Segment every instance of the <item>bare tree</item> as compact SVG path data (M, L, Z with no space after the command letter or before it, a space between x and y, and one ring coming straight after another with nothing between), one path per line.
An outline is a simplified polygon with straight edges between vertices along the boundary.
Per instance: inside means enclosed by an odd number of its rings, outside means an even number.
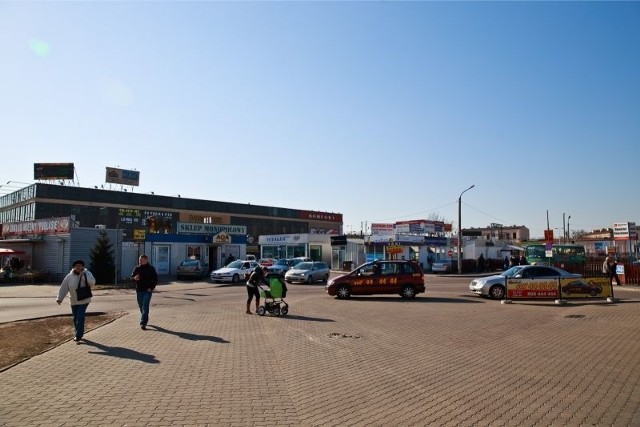
M452 222L448 220L438 212L434 211L433 211L428 215L427 219L433 221L439 221L444 223L448 223Z

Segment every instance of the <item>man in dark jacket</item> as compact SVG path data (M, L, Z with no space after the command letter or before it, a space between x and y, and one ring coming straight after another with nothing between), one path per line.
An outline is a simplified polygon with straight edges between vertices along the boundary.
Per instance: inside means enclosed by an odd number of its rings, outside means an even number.
M148 322L150 302L153 290L156 286L158 281L157 273L154 267L149 264L147 255L141 255L139 258L139 265L134 268L131 277L136 281L136 288L137 300L141 314L140 325L144 331Z

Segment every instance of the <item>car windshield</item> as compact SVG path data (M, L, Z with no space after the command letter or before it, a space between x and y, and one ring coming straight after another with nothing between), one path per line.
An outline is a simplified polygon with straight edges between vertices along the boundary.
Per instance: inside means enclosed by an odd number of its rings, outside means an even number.
M500 274L501 276L510 277L514 277L519 271L523 269L523 266L514 266L505 271Z
M228 264L226 267L231 268L242 268L243 264L243 262L239 260L237 260Z
M312 263L310 262L301 262L295 265L295 269L304 270L310 270L312 267Z
M183 266L197 266L199 262L197 261L199 260L185 260L180 264Z
M280 265L284 266L288 265L288 261L284 259L280 259L275 262L275 265Z

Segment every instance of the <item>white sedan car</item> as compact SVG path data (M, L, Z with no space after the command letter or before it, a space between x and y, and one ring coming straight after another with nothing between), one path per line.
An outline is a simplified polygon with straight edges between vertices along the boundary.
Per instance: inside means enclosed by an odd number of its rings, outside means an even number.
M450 273L452 270L453 260L447 259L449 260L439 260L435 261L432 265L432 272L437 273Z
M564 278L581 278L581 275L570 273L562 269L551 266L525 265L527 266L515 266L499 274L486 277L477 278L472 281L469 286L469 290L473 293L486 297L497 299L502 299L505 294L505 281L509 278L547 278L551 279Z
M251 273L258 264L256 261L242 260L237 260L230 263L226 266L220 269L213 271L210 276L211 280L215 282L226 282L237 283L243 280L244 282L245 275Z

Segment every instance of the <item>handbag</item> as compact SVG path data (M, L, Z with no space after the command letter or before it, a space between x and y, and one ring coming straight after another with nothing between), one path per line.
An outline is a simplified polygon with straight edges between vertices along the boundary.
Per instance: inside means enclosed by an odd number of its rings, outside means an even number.
M76 289L77 299L79 301L92 297L92 293L91 288L87 282L86 276L87 275L83 274L80 278L78 288ZM82 280L83 276L85 280L85 285L86 286L82 287Z

